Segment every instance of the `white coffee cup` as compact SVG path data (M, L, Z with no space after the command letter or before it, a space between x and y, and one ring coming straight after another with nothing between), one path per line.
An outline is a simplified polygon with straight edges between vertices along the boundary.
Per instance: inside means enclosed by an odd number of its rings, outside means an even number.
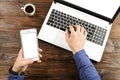
M36 8L35 7L33 4L29 3L27 4L23 7L20 8L25 12L25 14L29 16L33 16L35 13Z

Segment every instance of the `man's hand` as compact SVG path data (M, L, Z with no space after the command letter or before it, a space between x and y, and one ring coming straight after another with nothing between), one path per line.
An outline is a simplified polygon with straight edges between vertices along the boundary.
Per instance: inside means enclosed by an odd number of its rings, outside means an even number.
M26 61L23 57L23 52L21 48L18 54L18 56L16 60L14 65L13 66L12 70L16 72L18 72L23 71L23 72L27 69L28 65L33 63L34 61L31 59L27 59ZM39 49L39 52L42 52L42 49ZM39 53L39 57L42 57L41 53L40 55ZM36 62L41 62L41 60L40 60Z
M82 27L78 25L75 26L76 30L75 30L73 26L70 26L70 32L71 32L70 34L68 30L66 30L66 34L65 32L66 36L66 40L73 53L74 54L80 50L82 50L84 48L85 42L87 35L87 31Z

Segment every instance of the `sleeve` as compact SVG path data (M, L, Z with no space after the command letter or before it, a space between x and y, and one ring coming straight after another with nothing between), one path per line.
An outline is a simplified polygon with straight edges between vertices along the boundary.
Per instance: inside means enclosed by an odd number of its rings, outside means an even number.
M9 72L8 80L24 80L24 75L14 75L10 73Z
M24 72L16 72L12 70L13 66L12 65L9 69L9 71L8 80L24 80Z
M81 80L101 80L100 77L97 72L94 66L89 59L84 49L80 51L79 51L74 55L73 56L74 59L76 63L78 71L79 71L79 75Z

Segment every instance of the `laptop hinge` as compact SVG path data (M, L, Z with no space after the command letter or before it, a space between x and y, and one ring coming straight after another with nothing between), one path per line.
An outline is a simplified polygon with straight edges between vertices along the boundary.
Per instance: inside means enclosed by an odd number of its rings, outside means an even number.
M91 11L83 8L79 6L73 4L65 1L63 0L54 0L55 3L57 3L57 2L65 5L73 8L86 13L99 18L108 22L112 24L113 20L109 18L99 14Z

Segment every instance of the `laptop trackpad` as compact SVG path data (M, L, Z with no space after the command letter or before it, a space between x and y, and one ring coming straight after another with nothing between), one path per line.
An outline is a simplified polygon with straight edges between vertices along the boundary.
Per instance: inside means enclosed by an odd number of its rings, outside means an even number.
M60 30L57 34L55 41L56 44L61 47L69 50L69 48L66 42L65 36L65 32L61 31Z

